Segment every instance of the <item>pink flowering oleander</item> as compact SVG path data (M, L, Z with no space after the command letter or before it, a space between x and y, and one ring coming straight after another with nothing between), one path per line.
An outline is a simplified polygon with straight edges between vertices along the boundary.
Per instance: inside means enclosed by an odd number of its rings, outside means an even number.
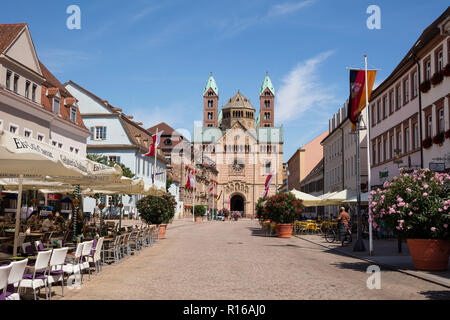
M450 224L450 175L443 173L438 173L428 170L421 169L413 171L400 170L400 175L389 181L384 182L382 187L371 192L369 210L371 217L378 226L380 221L384 221L384 229L391 230L405 238L434 239L450 239L450 233L447 227L437 227ZM431 228L435 228L433 232Z

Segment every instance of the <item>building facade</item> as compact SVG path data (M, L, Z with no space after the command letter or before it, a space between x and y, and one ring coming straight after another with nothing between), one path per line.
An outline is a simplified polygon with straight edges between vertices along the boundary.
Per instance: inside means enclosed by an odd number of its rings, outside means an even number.
M275 194L277 187L282 185L283 173L283 127L274 127L274 112L275 90L268 74L265 78L259 92L260 108L258 114L248 98L239 91L232 97L227 100L225 104L218 113L219 91L215 79L210 75L203 93L203 101L204 119L203 124L196 124L194 128L194 152L200 155L202 159L207 158L213 162L218 172L217 183L217 192L220 196L217 206L220 209L224 207L234 211L239 211L246 217L253 217L255 213L255 203L264 194L266 176L273 172L274 176L269 191L269 195Z
M1 24L0 29L0 84L0 130L5 130L15 134L49 144L54 147L73 154L78 155L82 158L86 156L86 139L90 133L83 123L76 100L64 87L52 73L39 61L27 24Z
M319 162L309 173L302 181L302 185L300 191L315 196L319 196L324 194L324 162L322 158ZM305 218L315 218L319 216L324 216L324 206L312 206L310 207L306 207L304 211Z
M320 142L328 135L328 131L324 132L305 145L296 150L292 157L287 161L287 169L289 170L288 181L288 189L290 190L295 189L300 191L303 186L303 181L311 172L318 164L323 158L323 147Z
M146 184L153 184L160 188L166 188L166 167L167 161L159 148L157 155L156 168L153 157L144 156L149 150L152 143L152 137L150 133L142 127L142 123L133 121L133 117L123 113L121 109L113 106L105 100L101 99L81 86L70 80L65 86L68 91L78 100L78 105L84 122L90 130L90 136L87 141L87 152L93 154L104 156L106 160L123 164L133 172L137 178L142 178ZM122 199L124 214L137 215L136 202L142 197L138 194L131 197L125 195ZM84 201L84 205L85 211L93 212L95 205L95 199L87 197Z
M398 169L402 167L412 170L419 168L430 168L434 170L450 170L450 141L445 136L445 132L449 130L449 108L450 85L449 72L445 76L445 68L449 69L450 54L449 35L449 21L450 9L448 9L427 28L387 79L373 91L370 101L370 120L371 184L373 189L398 175Z
M344 190L349 190L350 194L357 195L357 171L356 173L357 160L356 156L357 150L357 135L350 130L352 125L348 117L348 100L329 121L329 133L321 143L324 149L324 193L338 192ZM367 143L367 130L360 130L359 134L360 170L360 189L362 193L367 192L368 188ZM337 206L325 207L325 214L332 215L336 215L338 210ZM366 112L362 111L361 118L362 127L367 124L367 119Z

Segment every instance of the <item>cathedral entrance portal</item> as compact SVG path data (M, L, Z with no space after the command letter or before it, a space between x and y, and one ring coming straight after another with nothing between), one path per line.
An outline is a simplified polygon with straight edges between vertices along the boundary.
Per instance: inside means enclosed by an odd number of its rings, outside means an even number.
M245 213L245 204L244 197L241 195L237 194L231 197L230 211L240 211L243 217Z

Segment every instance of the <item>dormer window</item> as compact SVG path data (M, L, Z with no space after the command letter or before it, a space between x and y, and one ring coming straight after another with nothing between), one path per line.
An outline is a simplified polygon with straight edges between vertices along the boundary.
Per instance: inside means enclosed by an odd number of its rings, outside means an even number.
M9 91L10 89L10 84L11 80L12 72L8 70L7 72L6 81L6 87Z
M32 90L32 101L34 101L35 103L36 99L36 94L37 86L34 84L33 83Z
M31 84L30 81L26 81L25 90L25 96L28 100L29 99L29 95L30 87Z
M14 76L14 85L13 89L16 94L18 91L18 85L19 77L16 73Z
M60 114L60 102L59 98L55 97L54 99L53 97L53 112L58 115Z
M72 122L76 122L76 108L72 107L71 108L70 118Z

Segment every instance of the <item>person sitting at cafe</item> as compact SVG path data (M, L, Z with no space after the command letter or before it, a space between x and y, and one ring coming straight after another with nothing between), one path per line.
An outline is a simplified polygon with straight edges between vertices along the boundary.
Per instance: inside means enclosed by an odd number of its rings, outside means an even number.
M56 227L53 222L53 219L52 215L50 215L43 221L42 226L42 230L43 232L47 232L52 231L56 229Z

